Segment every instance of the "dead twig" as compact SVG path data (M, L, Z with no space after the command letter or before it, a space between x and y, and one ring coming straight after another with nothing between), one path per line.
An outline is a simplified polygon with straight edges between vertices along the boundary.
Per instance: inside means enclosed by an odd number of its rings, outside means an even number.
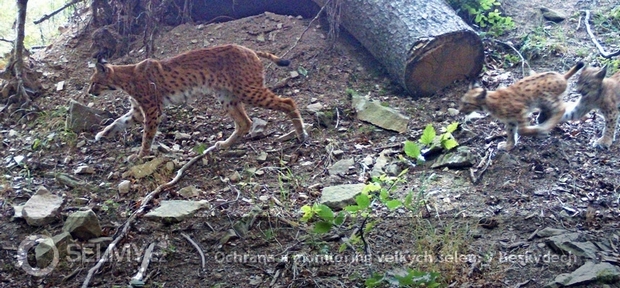
M204 253L200 247L196 242L192 240L190 236L184 233L181 233L181 237L182 235L187 241L191 243L198 252L200 256L201 260L202 268L203 271L206 267L206 260Z
M152 252L154 248L155 244L154 242L149 245L145 251L143 259L139 269L137 273L130 279L133 281L143 281L145 273L148 268L150 261L152 257Z
M505 46L510 48L514 51L515 51L518 56L520 57L521 61L521 62L523 77L527 77L529 74L529 73L526 75L524 66L527 65L529 70L531 71L531 68L529 64L522 55L514 46L509 43L498 40L496 39L486 38L483 40L490 41L491 41Z
M491 157L493 153L494 148L491 148L487 150L485 155L482 159L480 163L474 168L470 168L470 176L471 180L474 185L478 183L484 173L488 168L490 165L491 161ZM479 172L477 176L476 172Z
M47 20L65 9L73 5L83 1L84 0L74 0L60 8L54 11L49 14L46 14L41 18L33 22L35 24L39 24Z
M104 263L108 261L112 251L127 234L132 224L137 218L143 214L145 209L152 199L168 188L176 184L182 177L187 169L188 169L197 162L217 148L215 144L207 149L201 154L193 158L176 172L176 176L170 181L157 187L157 188L145 196L139 208L134 212L131 215L126 221L114 240L110 243L96 264L89 271L82 285L82 288L87 288L89 283L95 272L99 270Z
M585 16L584 23L588 34L598 50L600 55L603 57L608 59L612 57L620 55L620 51L618 51L611 53L605 51L605 50L596 38L592 32L589 24L590 12L589 10L585 10Z

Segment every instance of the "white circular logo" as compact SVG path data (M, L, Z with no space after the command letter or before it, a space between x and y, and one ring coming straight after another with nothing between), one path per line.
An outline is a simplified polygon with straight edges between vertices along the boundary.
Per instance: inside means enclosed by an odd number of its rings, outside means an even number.
M27 273L34 276L44 276L52 272L57 265L59 261L59 254L58 250L54 244L52 238L48 236L44 235L29 235L21 242L18 248L17 253L17 265L23 269ZM47 267L43 268L32 267L28 262L27 255L29 250L39 244L49 239L54 255L52 261Z

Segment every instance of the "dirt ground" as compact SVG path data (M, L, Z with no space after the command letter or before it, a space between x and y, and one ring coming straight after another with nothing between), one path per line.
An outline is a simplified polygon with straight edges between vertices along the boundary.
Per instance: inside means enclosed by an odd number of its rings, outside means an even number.
M294 141L278 142L275 138L293 129L289 120L280 113L254 108L248 109L250 116L268 121L266 137L247 138L227 151L217 153L191 168L174 189L165 190L152 204L153 209L161 200L186 199L176 191L191 184L202 192L191 200L208 200L212 207L172 226L139 218L121 244L143 248L156 242L156 256L148 270L147 287L361 287L373 273L390 274L409 268L440 273L442 287L541 287L559 274L573 271L584 262L580 260L551 263L510 263L492 256L504 254L550 253L542 239L528 239L534 231L549 227L585 232L590 238L605 238L619 246L620 161L617 144L607 151L598 151L590 144L601 133L603 119L592 112L586 121L561 124L548 137L522 138L511 153L495 150L504 126L490 116L464 125L453 135L460 144L471 148L478 160L489 164L477 185L472 183L469 170L431 169L429 165L410 167L394 195L403 196L410 191L423 194L425 206L419 214L401 209L391 212L379 205L367 221L373 225L364 236L365 246L357 242L340 252L340 245L362 224L362 219L351 219L336 233L315 236L301 220L300 208L318 201L322 187L367 181L369 176L360 164L366 156L376 157L385 149L392 162L403 156L402 142L418 139L427 123L438 129L463 119L463 115L452 116L447 109L456 107L468 84L459 82L430 98L410 99L401 87L392 82L379 63L354 39L343 31L333 47L327 40L327 23L269 13L225 23L169 27L157 39L155 57L164 58L198 47L234 43L288 57L293 65L285 68L266 64L266 86L273 87L295 71L302 74L285 82L274 92L296 100L306 122L313 125L308 143L301 146ZM89 41L76 26L35 57L48 91L35 102L44 110L32 121L3 120L0 132L1 146L0 213L0 287L79 287L103 246L92 246L90 257L66 259L51 274L40 278L25 274L15 263L16 247L27 234L58 234L67 215L86 205L98 214L106 236L112 237L145 195L175 175L163 169L144 179L132 179L131 192L121 196L116 187L132 164L127 162L127 156L138 151L141 140L141 127L130 128L122 137L95 143L93 133L70 134L63 129L69 99L122 115L130 106L123 92L117 91L96 97L86 94L92 61ZM549 5L570 17L559 25L542 22L536 1L503 1L506 14L513 17L518 27L498 40L521 47L525 35L541 31L547 41L529 63L535 71L565 71L587 53L597 53L580 20L579 10L607 11L614 1L552 1ZM196 146L209 145L228 136L235 127L212 96L186 105L168 108L155 143L174 148L158 155L176 164L176 169L196 155ZM372 97L410 117L408 132L402 134L386 131L356 119L347 88ZM30 227L22 219L12 220L13 205L23 204L41 184L66 200L55 224L44 227ZM492 90L522 77L521 64L507 65L501 55L515 54L504 45L485 40L487 57L482 82ZM141 264L139 254L106 264L89 284L94 287L126 286ZM442 263L412 262L410 255L422 252L486 257L484 263L458 261ZM221 243L220 239L255 206L263 209L246 236ZM96 174L75 176L84 184L70 189L54 179L60 173L71 174L81 164L94 167ZM352 157L356 164L345 176L330 176L327 169L338 160ZM133 47L128 56L110 60L114 64L134 63L144 58L143 47ZM305 107L318 101L331 119L322 127L317 116ZM206 266L203 272L199 253L182 234L189 236L205 252ZM570 81L567 99L576 99L573 77ZM25 165L9 165L17 155L25 156ZM377 255L395 255L393 260L381 261ZM190 134L191 139L178 140L178 132ZM620 39L617 29L603 36ZM256 159L261 152L268 152L266 161ZM56 91L56 83L65 81L63 90ZM329 153L333 149L344 151L340 156ZM256 169L265 173L249 174L247 169ZM488 220L498 225L479 225Z

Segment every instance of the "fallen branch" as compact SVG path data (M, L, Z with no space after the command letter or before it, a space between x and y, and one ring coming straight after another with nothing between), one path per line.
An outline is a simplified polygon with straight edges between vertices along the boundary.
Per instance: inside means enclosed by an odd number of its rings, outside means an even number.
M82 288L87 288L90 281L95 272L99 270L104 263L108 261L113 249L128 233L131 225L136 219L144 213L144 211L152 199L161 193L165 189L175 185L182 177L185 171L212 151L216 149L215 144L207 149L201 154L193 158L181 168L177 172L175 177L170 181L157 187L157 188L145 196L141 203L140 207L134 212L131 215L126 221L116 237L108 246L95 266L90 269L82 285Z
M483 39L486 41L490 41L495 42L499 44L501 44L510 48L517 53L521 60L521 62L523 77L526 77L530 75L528 74L526 75L524 68L525 65L527 65L529 70L531 71L532 70L529 64L518 50L512 45L506 42L501 41L494 39L488 38Z
M181 234L187 241L191 243L193 247L197 250L199 254L201 259L202 268L203 272L206 267L206 259L204 253L200 247L196 242L192 240L190 236L184 233L181 233Z
M47 20L60 12L65 9L79 2L84 1L82 0L73 0L73 1L56 10L49 14L46 14L41 18L40 19L33 22L35 24L39 24Z
M144 254L144 255L140 268L139 268L137 273L131 278L132 282L138 281L143 282L146 270L147 270L150 263L150 261L152 257L152 252L154 248L155 244L153 241L147 248Z
M585 18L584 23L588 34L598 50L600 55L603 57L608 59L612 57L620 55L620 51L617 51L613 53L606 52L599 42L593 34L592 32L589 24L590 12L589 10L585 10Z

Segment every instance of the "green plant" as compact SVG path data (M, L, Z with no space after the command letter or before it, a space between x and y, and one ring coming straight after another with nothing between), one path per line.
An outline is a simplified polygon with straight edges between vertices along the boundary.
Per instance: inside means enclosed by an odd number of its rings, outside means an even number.
M515 25L511 17L502 15L502 13L498 8L502 4L497 0L449 0L448 2L452 8L458 11L465 11L467 14L467 20L477 25L481 28L496 36L502 35L507 31L513 29Z
M595 59L600 63L600 67L607 66L607 75L612 75L619 71L620 67L620 59L610 59L599 56Z
M425 160L421 152L423 148L428 148L439 147L443 149L450 150L458 146L458 143L452 134L457 129L459 124L457 121L441 129L442 134L437 135L437 134L432 124L428 124L425 128L418 142L414 142L409 140L405 141L404 148L405 154L411 158L415 159L419 162L425 161Z
M366 287L375 287L380 286L384 284L398 284L398 286L431 287L439 287L440 283L437 282L439 279L440 274L435 272L426 272L412 269L408 267L406 275L395 275L391 276L386 274L374 273L372 277L367 279L365 282Z

